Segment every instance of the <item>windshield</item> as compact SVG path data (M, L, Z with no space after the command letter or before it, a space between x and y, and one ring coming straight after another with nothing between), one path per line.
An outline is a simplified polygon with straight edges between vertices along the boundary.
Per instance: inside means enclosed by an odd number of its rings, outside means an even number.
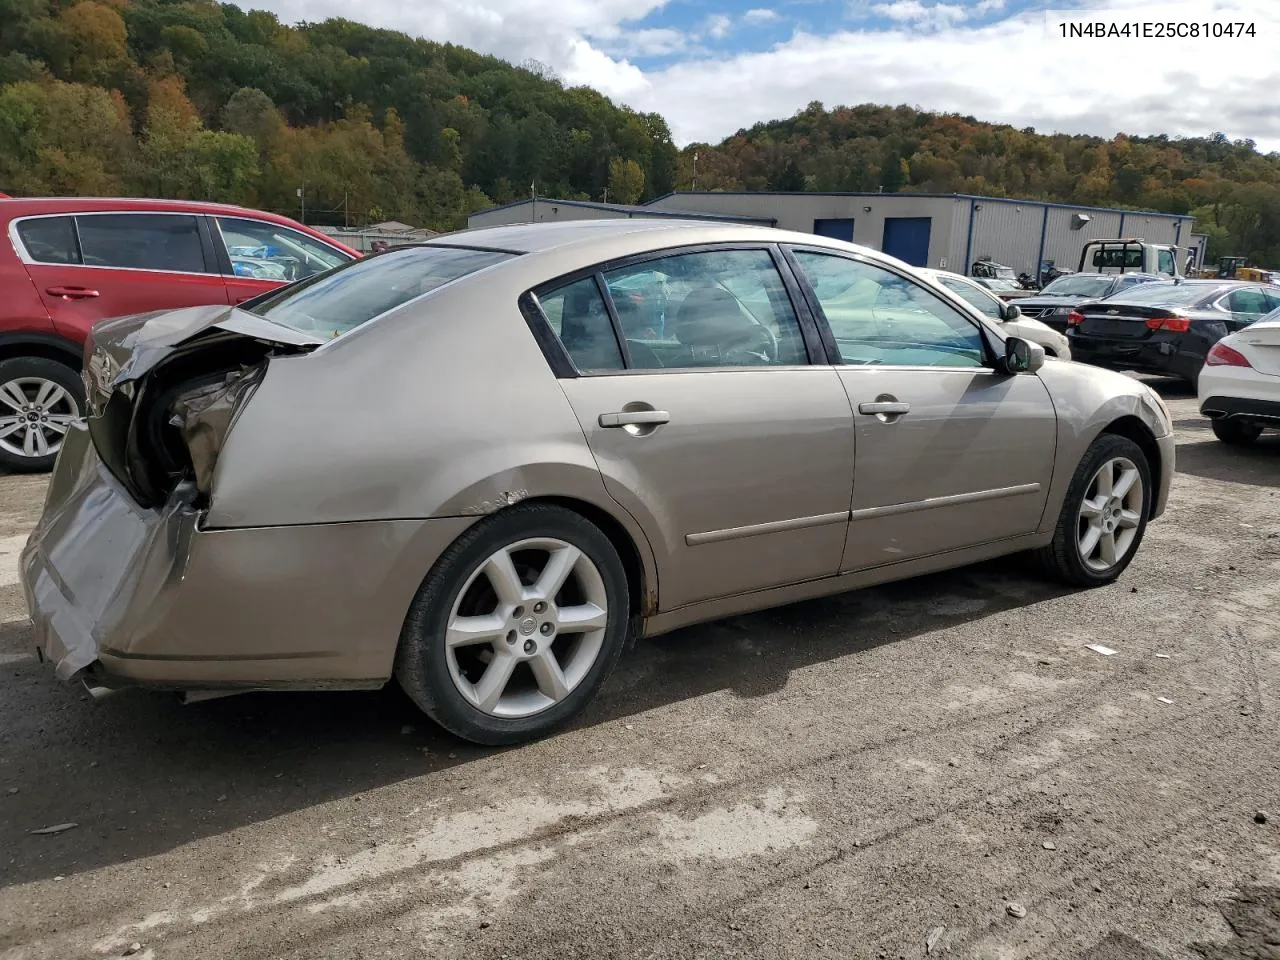
M1112 277L1100 275L1089 275L1078 274L1058 278L1044 287L1040 294L1047 296L1066 296L1097 297L1104 296L1111 287L1114 281Z
M374 318L451 281L511 258L514 254L484 250L429 245L403 248L352 262L258 298L244 305L245 309L270 320L305 332L332 337L347 333Z
M1186 306L1194 304L1223 292L1230 288L1213 285L1208 286L1154 282L1141 285L1124 293L1121 299L1126 303L1166 305L1171 306Z

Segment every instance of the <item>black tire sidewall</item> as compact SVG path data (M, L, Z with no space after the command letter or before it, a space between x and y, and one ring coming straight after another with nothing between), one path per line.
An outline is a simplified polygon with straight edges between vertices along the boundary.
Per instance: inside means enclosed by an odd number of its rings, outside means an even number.
M1250 446L1261 436L1262 428L1232 420L1213 420L1211 424L1211 428L1218 439L1225 443L1240 446Z
M629 596L625 569L611 541L594 524L573 511L547 503L513 507L470 528L441 556L421 586L407 615L397 654L396 678L409 697L438 724L461 738L481 744L498 746L524 742L548 735L584 709L612 670L624 647L630 623ZM456 688L449 673L444 640L448 619L459 592L476 569L497 550L518 540L550 536L576 546L595 564L603 580L609 604L608 623L602 648L589 673L563 701L531 717L510 720L489 716L474 708Z
M57 383L69 392L75 400L81 417L85 414L86 402L83 383L77 370L65 363L41 357L18 357L0 362L0 384L23 378L41 378ZM56 461L56 453L41 457L29 457L16 455L0 448L0 469L13 473L36 473L49 471Z
M1115 434L1104 434L1095 441L1081 461L1069 487L1058 535L1071 538L1060 552L1072 568L1071 572L1075 581L1099 586L1111 583L1120 577L1138 553L1145 535L1154 496L1154 487L1148 458L1140 446L1126 437ZM1076 538L1078 513L1084 497L1095 474L1103 463L1121 456L1127 458L1137 466L1143 486L1143 503L1140 523L1133 543L1122 559L1106 573L1100 573L1087 566L1081 556Z

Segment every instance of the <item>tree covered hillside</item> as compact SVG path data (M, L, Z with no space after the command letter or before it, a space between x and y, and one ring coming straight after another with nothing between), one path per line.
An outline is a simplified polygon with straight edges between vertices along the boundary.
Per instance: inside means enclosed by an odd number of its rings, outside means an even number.
M697 189L766 190L960 192L1195 214L1197 231L1211 235L1211 255L1239 254L1280 267L1280 154L1260 155L1251 141L1230 141L1223 135L1187 139L1050 135L980 122L971 117L926 113L907 107L858 106L827 109L815 102L790 119L758 124L716 145L694 144L681 153L680 184L690 185L696 168Z
M435 43L342 20L288 27L271 14L203 0L0 0L0 190L16 194L153 195L239 202L298 215L297 188L305 186L309 221L357 224L392 218L443 229L458 226L473 209L527 195L533 182L542 195L599 198L608 185L611 199L636 200L673 190L678 156L663 118L617 107L592 89L565 87L536 62L523 68L457 46Z

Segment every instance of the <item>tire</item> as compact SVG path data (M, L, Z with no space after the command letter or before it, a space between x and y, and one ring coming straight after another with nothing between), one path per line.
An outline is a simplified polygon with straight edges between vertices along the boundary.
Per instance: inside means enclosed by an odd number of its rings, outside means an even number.
M581 712L613 669L626 643L630 622L627 574L614 546L603 532L576 512L548 504L530 504L512 508L475 524L446 550L421 585L406 618L398 647L395 674L404 691L429 717L456 736L482 745L510 745L544 737ZM553 557L566 570L562 588L538 594L536 580L552 566ZM456 636L473 635L476 641L450 646L446 639L452 622ZM570 615L586 626L578 630L565 629ZM499 592L498 582L505 583L505 600ZM519 577L519 586L510 579L511 572ZM511 563L494 562L506 556Z
M1210 422L1214 434L1221 442L1235 446L1250 446L1260 437L1263 427L1231 419L1215 419Z
M1145 533L1153 497L1150 467L1145 454L1134 441L1120 435L1104 434L1093 443L1079 463L1068 489L1052 542L1035 552L1036 560L1049 577L1073 586L1094 587L1112 583L1122 574L1138 551ZM1113 485L1119 485L1117 478L1129 471L1115 472L1121 462L1130 466L1138 473L1119 504L1102 496L1102 488L1094 486L1104 465L1111 465ZM1100 536L1087 559L1083 552L1086 534L1096 527ZM1092 505L1103 502L1092 519L1082 513L1087 498ZM1105 549L1109 521L1112 547L1109 563ZM1134 487L1141 502L1135 504Z
M45 472L53 468L65 432L71 421L81 416L85 408L84 386L77 371L67 364L39 357L19 357L0 362L0 468L15 473ZM27 419L34 413L43 418L39 420ZM43 407L36 402L44 400Z

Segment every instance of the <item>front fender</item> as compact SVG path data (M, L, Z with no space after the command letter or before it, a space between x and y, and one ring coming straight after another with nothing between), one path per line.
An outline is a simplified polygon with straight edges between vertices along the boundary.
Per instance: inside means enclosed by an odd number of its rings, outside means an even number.
M1158 473L1157 506L1162 509L1164 496L1172 471L1172 426L1144 383L1118 373L1072 362L1045 363L1039 374L1053 401L1059 422L1057 451L1046 509L1039 533L1051 533L1056 525L1072 478L1085 453L1104 431L1121 421L1138 422L1147 431L1159 458L1152 466Z

